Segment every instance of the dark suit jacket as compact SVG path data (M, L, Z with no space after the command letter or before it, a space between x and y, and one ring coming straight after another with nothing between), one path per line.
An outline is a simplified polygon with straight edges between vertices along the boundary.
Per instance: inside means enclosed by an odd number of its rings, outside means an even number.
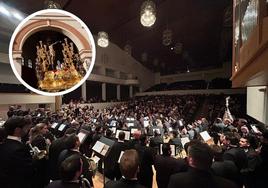
M115 142L111 149L111 150L108 155L105 159L104 161L105 167L105 177L106 175L109 179L114 180L115 177L118 181L120 179L122 175L121 174L118 161L119 157L120 157L121 151L125 151L125 150L129 149L129 147L128 143L119 142Z
M236 188L236 185L232 182L226 179L216 176L212 175L212 173L206 171L202 171L197 169L191 168L186 172L180 173L175 174L170 177L170 182L169 180L168 188L178 188L182 187L189 188Z
M247 168L248 164L246 153L240 148L232 148L225 151L223 156L224 160L230 160L234 162L237 167L239 171L244 168Z
M61 163L67 158L73 155L79 155L83 162L82 174L84 175L84 179L85 177L90 183L92 187L93 185L92 177L93 175L89 170L89 164L87 160L81 153L77 151L67 150L66 149L62 151L59 156L58 161L58 168L59 168Z
M61 137L60 139L54 140L50 146L49 151L49 165L50 179L55 180L61 179L59 177L58 160L60 154L63 150L67 148L65 143L66 141L66 137Z
M171 175L176 173L183 172L187 171L187 165L184 160L180 159L176 159L172 157L168 156L158 155L155 157L155 161L154 165L156 172L156 177L158 188L166 188L168 185L169 179Z
M238 169L233 161L225 160L227 161L217 161L213 162L213 163L211 167L212 170L214 175L222 177L230 180L237 184L235 185L241 186L242 182Z
M31 186L31 181L33 177L34 179L34 171L32 163L32 158L29 151L25 145L20 142L15 140L8 139L2 144L0 144L0 187L7 188L27 188Z
M135 148L137 151L139 155L140 165L140 170L138 174L138 179L141 185L143 185L149 188L153 187L152 186L152 182L153 174L152 166L154 163L155 154L152 148L145 146L140 145L136 145Z
M127 180L122 178L118 181L110 181L105 184L104 188L145 188L145 187L139 184L137 180Z

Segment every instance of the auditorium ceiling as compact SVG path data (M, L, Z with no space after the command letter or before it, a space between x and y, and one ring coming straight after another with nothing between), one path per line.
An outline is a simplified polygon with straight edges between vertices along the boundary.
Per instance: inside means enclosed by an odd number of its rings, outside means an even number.
M232 45L232 0L155 0L157 12L155 24L150 28L143 27L140 22L140 10L143 0L54 0L59 3L63 9L74 13L84 21L95 36L100 31L104 31L108 33L110 41L116 44L123 50L126 44L130 44L132 51L132 56L144 65L155 72L159 71L163 74L171 74L173 73L207 69L211 68L220 67L224 61L231 61ZM44 8L44 1L40 0L4 0L1 1L27 14L29 14ZM167 26L173 31L172 42L169 46L162 45L162 35ZM176 43L182 44L181 52L177 53L174 52L174 47ZM141 58L144 53L147 58Z

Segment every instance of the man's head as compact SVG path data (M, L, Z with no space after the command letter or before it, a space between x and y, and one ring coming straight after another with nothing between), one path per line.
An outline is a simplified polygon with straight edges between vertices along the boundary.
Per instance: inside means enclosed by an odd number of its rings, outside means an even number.
M7 120L4 125L5 130L7 134L8 135L13 136L22 137L28 134L29 130L30 130L30 126L27 122L24 117L20 116L13 116Z
M119 132L118 138L120 141L124 141L125 137L125 133L126 132L123 131Z
M77 135L75 134L70 135L69 137L67 137L66 141L66 145L67 149L79 149L79 148L81 144L79 139Z
M250 145L248 137L243 137L241 138L240 139L239 144L240 148L244 148L245 149L250 147Z
M228 132L224 134L222 142L223 145L228 147L231 146L233 147L238 146L239 140L240 138L237 137L239 136L231 132Z
M127 179L129 179L136 178L137 176L138 171L139 167L139 159L137 151L133 149L129 150L126 150L122 156L120 160L120 169L123 176Z
M213 157L213 153L210 147L205 143L204 143L198 142L200 143L194 143L194 144L189 146L188 149L188 156L187 161L188 159L189 166L202 170L206 170L210 169L212 163Z
M69 181L78 180L82 172L82 169L83 163L79 155L72 155L64 160L61 164L60 168L60 172L61 180L66 182Z
M165 143L163 144L162 145L162 152L164 156L170 156L171 154L171 149L170 144L166 143Z

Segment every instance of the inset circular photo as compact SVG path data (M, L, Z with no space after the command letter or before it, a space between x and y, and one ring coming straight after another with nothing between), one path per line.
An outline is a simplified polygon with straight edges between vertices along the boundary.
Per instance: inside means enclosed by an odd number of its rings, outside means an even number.
M11 66L15 75L24 86L36 93L48 96L54 96L66 94L78 88L82 83L86 81L92 70L95 62L96 53L95 44L93 37L87 26L76 16L66 11L55 9L45 9L30 15L19 24L12 36L9 48L9 57Z

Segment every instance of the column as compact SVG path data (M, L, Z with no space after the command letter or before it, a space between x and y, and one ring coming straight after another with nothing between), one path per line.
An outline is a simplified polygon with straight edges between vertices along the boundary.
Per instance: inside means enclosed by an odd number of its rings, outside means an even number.
M21 64L23 60L21 56L21 52L17 53L18 52L14 52L13 58L14 66L19 76L22 76L22 70L21 72L22 66Z
M56 96L55 99L55 111L60 110L62 105L62 96Z
M87 101L86 88L86 81L81 85L82 95L82 99L86 102Z
M120 90L120 85L117 85L117 100L120 100L121 99Z
M106 83L102 83L102 100L105 101L106 101Z
M129 87L129 98L132 98L133 96L133 86L131 84Z

